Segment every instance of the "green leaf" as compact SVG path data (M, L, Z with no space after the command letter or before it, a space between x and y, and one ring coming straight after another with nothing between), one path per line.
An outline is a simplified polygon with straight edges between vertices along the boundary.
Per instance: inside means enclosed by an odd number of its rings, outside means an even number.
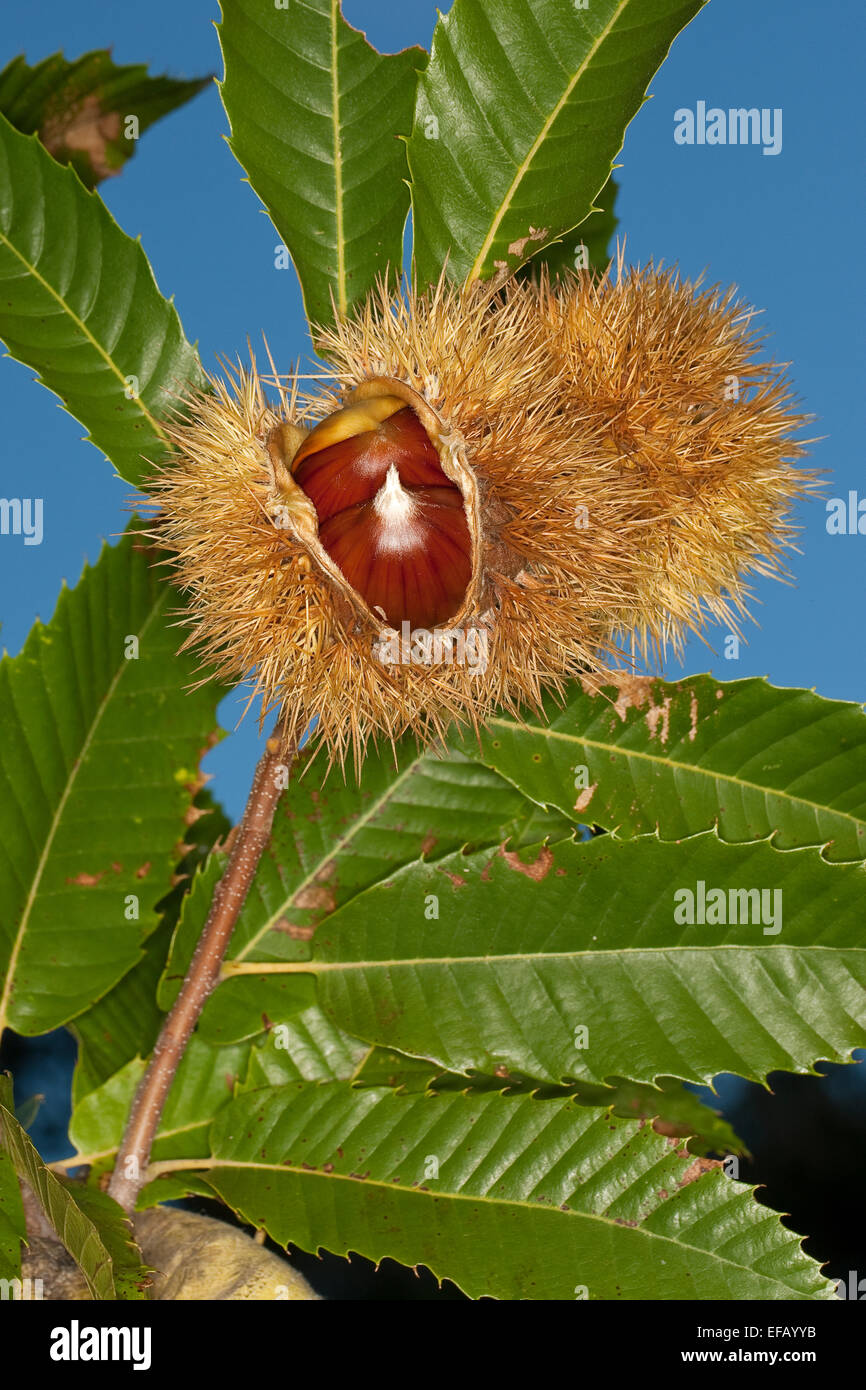
M26 1238L27 1233L19 1180L10 1154L2 1148L2 1133L0 1133L0 1279L15 1279L21 1277L21 1244Z
M105 1194L63 1181L46 1167L26 1133L15 1119L12 1104L12 1086L8 1078L0 1077L0 1143L11 1158L19 1177L27 1182L59 1239L82 1271L92 1297L98 1300L137 1300L146 1298L147 1277L138 1251L132 1239L130 1226L121 1208Z
M0 73L0 111L22 134L36 134L57 161L72 164L85 186L91 189L101 180L119 172L137 148L137 140L151 124L197 95L212 79L175 80L167 76L151 77L145 65L117 66L108 50L95 50L70 62L59 51L31 67L22 54L13 59ZM136 126L129 124L129 117L135 117Z
M688 1141L688 1150L697 1155L743 1155L748 1153L746 1146L719 1112L707 1105L686 1085L673 1077L659 1078L657 1086L615 1078L610 1085L582 1081L556 1085L533 1080L473 1073L471 1078L447 1071L431 1077L431 1063L374 1046L353 1080L358 1084L406 1085L407 1089L446 1092L506 1091L512 1095L523 1094L546 1098L572 1099L582 1105L610 1108L615 1115L628 1119L652 1120L656 1132ZM378 1058L389 1059L386 1063L378 1062Z
M323 1013L317 1003L312 1004L269 1029L262 1039L252 1047L247 1077L239 1089L245 1091L297 1081L325 1081L348 1080L361 1073L361 1064L372 1054L368 1045L337 1028Z
M116 1202L97 1187L63 1178L63 1185L73 1196L75 1204L92 1223L111 1259L113 1271L114 1292L105 1295L112 1300L147 1300L151 1283L149 1267L143 1264L141 1253L131 1234L131 1225L126 1215Z
M551 243L533 256L520 268L519 276L535 274L543 264L553 279L564 273L582 269L604 272L616 253L614 238L619 221L614 209L619 190L616 180L611 176L604 187L594 200L595 208L579 227L559 241Z
M609 177L627 125L642 104L648 84L678 33L702 7L704 0L594 0L584 9L562 0L457 0L436 25L428 68L420 77L414 124L409 144L416 268L421 281L436 282L444 264L455 281L480 279L512 271L536 252L583 222Z
M738 1155L747 1153L745 1144L719 1112L713 1109L675 1078L660 1078L659 1088L623 1080L617 1082L612 1090L585 1082L577 1085L575 1097L581 1104L609 1105L615 1115L626 1118L653 1120L656 1132L689 1140L688 1150L697 1155L709 1154Z
M406 1091L425 1091L434 1085L438 1087L452 1081L458 1089L466 1089L466 1079L448 1075L436 1077L430 1063L422 1059L413 1058L394 1050L374 1046L368 1049L362 1064L358 1067L353 1077L355 1084L361 1086L387 1086L391 1088L401 1088ZM503 1090L503 1082L496 1080L494 1088L491 1078L491 1088Z
M543 813L499 776L457 755L446 761L431 752L420 754L413 739L402 743L396 761L389 751L367 758L362 786L342 783L337 773L319 790L309 776L292 783L277 810L268 854L262 859L227 952L227 960L247 963L309 959L312 933L327 914L373 882L420 855L439 855L468 844L489 844L507 840L516 847L551 833L561 838L570 825L559 813ZM199 1024L203 1036L225 1043L260 1033L270 1023L280 1023L306 1004L306 996L287 988L287 980L261 977L251 983L232 980L222 984L206 1004ZM225 860L215 855L197 880L185 904L160 992L160 1005L166 1009L173 1003L206 917Z
M204 1010L199 1023L199 1033L205 1039L220 1046L253 1038L274 1027L281 1028L315 1004L315 993L310 980L302 976L266 976L248 975L227 982L222 988L219 1007Z
M494 1091L571 1099L582 1105L610 1108L615 1115L626 1119L652 1120L657 1133L688 1140L688 1150L694 1154L742 1155L748 1152L745 1145L727 1121L676 1078L661 1078L658 1086L619 1080L613 1086L582 1082L558 1086L542 1086L533 1080L522 1082L474 1073L471 1078L450 1072L436 1074L430 1062L387 1048L375 1046L368 1049L360 1065L348 1075L358 1086L383 1085L408 1091L461 1092ZM296 1075L279 1076L275 1070L269 1077L260 1070L256 1082L241 1089L253 1089L255 1085L276 1085L301 1078Z
M89 439L105 453L123 479L138 486L153 463L163 459L170 444L160 421L187 384L202 382L197 353L185 340L174 304L162 297L143 249L117 226L98 194L86 191L72 169L59 166L35 137L22 135L0 114L0 335L12 356L34 369L40 379L89 432Z
M135 1092L143 1076L147 1063L143 1058L135 1058L104 1082L74 1104L69 1125L69 1137L83 1163L94 1163L112 1154L118 1146Z
M568 1102L491 1095L405 1096L390 1090L299 1084L244 1095L224 1110L213 1127L214 1160L200 1176L245 1220L266 1228L274 1240L312 1251L357 1252L375 1261L391 1256L407 1265L426 1264L438 1278L450 1278L473 1298L532 1299L830 1299L835 1293L775 1213L755 1203L750 1190L699 1159L694 1160L646 1127Z
M718 825L720 837L731 842L772 837L777 849L824 846L824 857L833 862L860 860L866 856L866 717L862 706L825 699L808 690L778 688L756 678L722 684L706 674L671 683L627 675L595 694L595 684L575 685L561 709L551 700L542 719L528 718L524 725L496 716L482 735L481 758L536 801L627 836L657 829L663 839L679 838ZM478 742L465 745L478 758Z
M6 978L0 993L0 1021L26 1034L42 1032L69 1021L108 991L141 958L140 941L158 925L157 906L169 889L202 752L215 741L216 706L223 689L210 682L193 691L183 688L202 672L191 657L177 657L176 594L153 568L157 555L134 526L116 547L105 547L96 566L86 568L75 590L64 589L49 625L36 624L19 655L0 661L0 719L4 732L0 756L0 973Z
M73 1102L78 1102L106 1081L133 1059L147 1057L152 1050L164 1018L156 999L158 983L165 967L173 933L184 900L200 864L217 837L226 835L231 827L221 808L205 787L194 797L191 810L199 817L185 829L185 841L190 847L177 867L175 876L183 879L158 906L162 916L159 926L147 940L143 957L112 989L72 1022L70 1029L78 1042L78 1054L73 1080Z
M222 96L231 127L230 145L294 260L300 279L308 318L320 325L332 321L334 309L344 315L365 297L380 275L399 275L402 262L402 240L409 204L404 136L410 131L418 70L427 56L418 47L383 56L343 19L337 0L310 0L283 8L253 0L233 0L225 5L219 34L226 65Z
M765 842L728 847L711 832L670 846L651 837L623 842L606 835L587 843L563 842L525 855L488 851L406 866L339 909L317 930L314 963L270 968L316 971L322 1007L337 1025L365 1040L429 1059L450 1071L525 1076L555 1083L572 1079L603 1082L614 1076L652 1083L662 1074L705 1084L725 1070L758 1080L774 1070L808 1071L816 1060L847 1061L851 1050L866 1044L866 947L862 942L863 867L828 865L813 849L780 854ZM699 895L721 889L730 924L700 924ZM696 925L683 924L685 898L692 894ZM431 894L438 900L438 918L424 915ZM763 920L734 924L732 918L757 912ZM730 897L756 889L757 899Z

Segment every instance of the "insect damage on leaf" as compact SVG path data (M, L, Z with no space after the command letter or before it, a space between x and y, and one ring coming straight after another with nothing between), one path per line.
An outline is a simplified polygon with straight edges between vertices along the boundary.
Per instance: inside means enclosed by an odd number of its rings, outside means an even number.
M71 162L78 165L82 159L89 167L91 184L117 174L122 166L123 155L119 154L116 147L121 135L121 119L119 111L103 108L97 95L89 94L78 104L52 111L39 131L42 142L51 154L61 162Z

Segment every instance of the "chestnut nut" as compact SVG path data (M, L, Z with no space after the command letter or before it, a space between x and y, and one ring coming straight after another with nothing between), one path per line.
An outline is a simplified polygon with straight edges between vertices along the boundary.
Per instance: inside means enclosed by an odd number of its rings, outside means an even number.
M412 628L428 629L448 623L458 613L471 580L472 547L462 492L441 468L438 452L414 410L397 396L380 395L349 406L325 418L305 437L291 464L293 479L314 504L319 522L319 542L343 575L370 607L396 628L407 620Z

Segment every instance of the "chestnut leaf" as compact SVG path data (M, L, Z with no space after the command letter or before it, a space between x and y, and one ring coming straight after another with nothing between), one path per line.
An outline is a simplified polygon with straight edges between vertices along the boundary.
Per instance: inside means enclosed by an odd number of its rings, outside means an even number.
M780 853L765 841L727 846L711 832L667 844L647 835L626 842L607 834L584 844L569 839L516 854L496 849L409 865L352 899L317 928L312 962L282 968L315 972L321 1006L334 1023L367 1041L428 1058L449 1071L524 1076L555 1084L571 1080L605 1082L612 1076L650 1083L665 1075L707 1085L723 1071L761 1082L771 1070L810 1071L817 1060L848 1062L853 1049L866 1045L866 946L862 941L863 866L828 864L814 848ZM438 900L437 917L424 916L431 894Z
M211 78L181 80L148 74L146 65L116 65L109 50L95 50L69 61L60 51L31 66L19 55L0 72L0 112L23 134L35 133L58 162L71 164L88 189L119 172L136 151L138 138L152 123L184 104L209 85Z
M11 1079L3 1075L0 1079L0 1148L8 1154L19 1177L26 1181L47 1220L66 1249L79 1266L94 1300L140 1300L146 1298L147 1274L131 1234L131 1228L121 1208L104 1193L61 1178L46 1166L14 1114Z
M706 673L674 682L623 675L616 681L574 683L565 702L547 701L543 717L529 715L523 724L497 715L482 732L480 759L538 803L629 837L657 829L661 839L671 840L717 826L721 839L737 842L771 837L777 850L820 846L827 861L842 862L866 859L866 715L862 705L823 698L811 690L776 687L760 677L722 683ZM465 751L478 759L478 741L464 741Z
M456 0L449 13L441 16L434 31L430 62L420 77L414 123L407 151L411 173L415 266L421 282L436 282L444 265L454 281L484 279L513 271L539 251L585 221L610 175L628 124L644 102L647 86L680 30L697 14L706 0L594 0L584 8L566 0Z
M492 1094L404 1095L378 1087L304 1083L254 1091L226 1105L213 1126L213 1157L201 1172L171 1174L169 1186L157 1180L144 1193L147 1200L193 1191L215 1191L245 1221L266 1229L275 1241L315 1252L358 1253L376 1262L391 1257L408 1266L425 1264L438 1279L449 1278L472 1298L527 1299L830 1299L835 1291L775 1212L756 1203L750 1189L655 1133L650 1127L568 1101Z
M127 482L140 486L152 464L162 461L171 448L160 420L176 403L172 396L202 379L197 354L185 340L175 306L161 295L143 248L120 229L97 193L87 191L73 169L59 165L34 135L22 135L0 114L0 335L12 356L31 368L89 433L89 437Z
M64 590L49 624L36 623L18 656L0 662L0 718L4 731L0 765L0 975L0 1024L33 1035L68 1022L108 991L141 957L141 942L158 924L157 904L168 894L203 751L216 734L216 705L225 690L212 681L191 692L186 688L202 674L194 657L176 655L178 595L156 571L154 551L138 535L141 523L135 522L117 546L107 547L73 590Z
M403 235L409 204L405 142L411 126L418 70L427 58L422 48L411 48L393 55L381 55L342 16L337 0L315 0L279 7L256 0L230 0L218 30L226 67L221 93L231 127L230 145L289 252L299 275L307 316L313 323L327 324L363 300L380 276L400 276Z

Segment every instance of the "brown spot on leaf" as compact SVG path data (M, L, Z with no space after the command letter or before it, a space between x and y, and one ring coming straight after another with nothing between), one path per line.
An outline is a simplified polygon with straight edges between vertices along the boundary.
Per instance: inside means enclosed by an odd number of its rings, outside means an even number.
M119 173L120 163L117 158L110 160L110 143L119 140L121 129L120 112L104 110L96 94L89 94L77 103L52 112L46 119L40 132L41 141L53 156L64 162L72 152L84 154L90 163L94 179L98 181Z
M302 940L309 940L314 936L315 928L309 925L303 926L293 923L284 917L279 919L274 923L273 930L287 934L293 939Z
M425 856L434 848L438 841L436 836L428 832L421 843L420 850L422 856Z
M91 887L97 886L104 876L104 871L97 874L89 874L83 871L74 877L67 877L65 883L72 886Z
M336 904L334 893L331 889L322 886L310 885L296 892L292 900L292 907L326 913L334 911Z
M581 676L581 684L585 692L592 697L602 693L606 687L612 687L618 692L616 700L611 702L618 717L624 722L629 708L640 709L651 699L654 678L634 675L625 672L605 671Z
M528 234L521 238L517 239L508 246L508 254L520 257L523 257L527 246L530 242L536 241L541 241L549 235L549 228L546 227L539 229L530 226Z
M466 882L465 878L457 874L452 874L443 869L442 871L451 882L454 888L459 888L465 886Z
M152 866L150 861L147 861L135 870L135 877L140 880L146 878L150 871Z
M583 789L578 796L574 805L574 810L578 812L584 811L589 805L599 784L597 782Z
M652 1127L655 1132L674 1141L678 1140L689 1135L693 1132L693 1126L689 1127L656 1117L652 1123Z
M698 1179L705 1173L723 1166L722 1160L716 1160L698 1157L686 1169L678 1181L678 1188Z
M660 706L651 703L646 715L646 722L651 738L655 738L656 733L660 731L660 742L665 746L669 735L669 724L671 701L671 696L666 696Z
M698 707L697 698L694 691L690 691L690 727L688 736L690 741L694 741L696 737L698 717Z
M521 860L518 853L506 850L504 844L500 848L499 853L509 867L536 882L540 882L546 877L554 863L553 853L544 845L533 863L527 864Z
M639 710L647 706L646 719L651 739L659 732L661 744L666 744L668 738L671 700L670 696L665 697L660 705L656 705L653 699L656 678L635 675L622 672L607 671L598 673L590 673L581 677L581 683L585 692L591 696L601 694L608 687L613 687L617 692L617 697L611 703L619 719L624 723L630 708Z

